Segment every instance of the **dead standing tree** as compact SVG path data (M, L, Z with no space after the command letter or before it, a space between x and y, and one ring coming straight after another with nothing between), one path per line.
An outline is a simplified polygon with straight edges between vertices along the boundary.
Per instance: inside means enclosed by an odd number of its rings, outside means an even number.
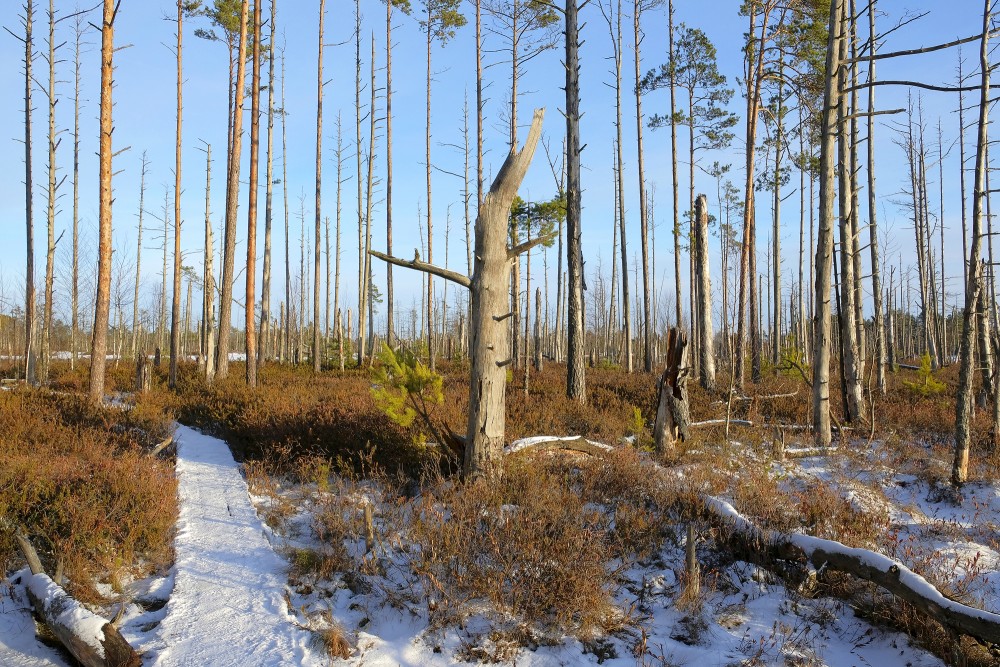
M511 248L507 244L509 211L514 198L531 162L541 133L544 110L535 110L526 143L520 151L510 152L480 207L475 226L475 245L473 278L423 262L418 257L408 261L372 250L370 254L394 265L415 269L450 280L469 289L471 293L470 347L471 357L469 418L467 426L464 471L467 476L491 477L500 473L505 426L506 367L509 363L509 328L506 321L511 315L508 301L511 261L536 245L552 240L554 235L541 236Z

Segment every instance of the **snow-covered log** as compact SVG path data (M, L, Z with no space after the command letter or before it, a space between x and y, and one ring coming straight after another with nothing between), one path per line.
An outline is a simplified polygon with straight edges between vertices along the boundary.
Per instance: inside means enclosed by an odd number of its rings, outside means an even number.
M741 539L764 546L769 558L779 555L785 560L806 560L813 568L837 571L874 583L949 629L991 644L1000 644L1000 615L968 606L946 598L928 581L902 564L884 555L863 549L848 547L838 542L800 534L788 534L760 529L726 501L708 496L706 506L710 513L727 524Z
M37 554L25 536L17 534L17 541L28 563L31 574L24 582L28 597L36 613L71 654L85 667L140 667L141 659L112 623L87 609L73 598L44 572Z
M556 449L581 452L597 456L605 455L615 449L609 445L588 440L581 436L572 437L537 436L516 441L504 449L506 454L510 454L527 451L539 451Z
M71 597L46 574L40 573L29 576L25 583L28 597L38 615L60 641L79 662L86 667L140 667L141 660L134 650L110 622L88 610Z

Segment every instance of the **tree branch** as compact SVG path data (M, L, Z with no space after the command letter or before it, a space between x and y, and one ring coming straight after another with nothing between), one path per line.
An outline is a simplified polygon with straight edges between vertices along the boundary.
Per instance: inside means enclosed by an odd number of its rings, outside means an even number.
M463 286L467 288L471 288L471 281L469 277L463 274L439 267L422 261L416 256L411 260L405 260L388 255L374 250L370 250L369 254L391 264L424 272L446 279Z
M513 259L540 244L548 243L556 239L558 235L557 231L541 236L519 244L507 250L508 258Z

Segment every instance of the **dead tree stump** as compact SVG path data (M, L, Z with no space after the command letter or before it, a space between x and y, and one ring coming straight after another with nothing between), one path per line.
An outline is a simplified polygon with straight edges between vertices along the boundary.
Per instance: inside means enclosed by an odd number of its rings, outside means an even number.
M144 352L140 352L137 356L136 361L135 384L134 389L137 393L142 394L148 392L151 386L151 377L148 357Z
M687 336L677 328L670 328L667 338L667 358L666 365L658 384L658 403L654 428L654 446L659 453L671 453L676 442L685 440L690 422L686 388L689 371L687 364Z

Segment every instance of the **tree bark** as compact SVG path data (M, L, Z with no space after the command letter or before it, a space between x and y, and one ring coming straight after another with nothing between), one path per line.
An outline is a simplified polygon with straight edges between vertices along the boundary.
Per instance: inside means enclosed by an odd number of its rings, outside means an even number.
M218 339L217 344L217 376L221 379L227 377L233 298L233 290L238 199L242 146L245 77L249 0L242 0L241 5L240 33L238 55L233 122L232 145L228 159L224 250Z
M261 0L254 0L253 9L253 28L251 96L251 115L248 202L247 248L245 310L245 338L244 342L245 358L245 378L248 387L257 387L257 351L256 312L256 254L258 198L260 102L261 61L260 50L262 15Z
M91 353L91 367L89 397L92 403L99 404L103 401L110 299L112 236L112 108L114 37L114 23L116 16L115 0L104 0L102 28L99 169L99 248L98 273Z
M845 417L847 421L853 422L864 419L864 402L862 396L862 376L860 368L860 354L856 324L856 305L854 247L854 217L856 213L853 202L850 148L849 111L846 96L840 95L838 110L839 193L841 269L841 306L839 316L842 351L843 379L846 389ZM846 61L848 56L848 26L849 16L846 10L841 16L839 27L840 35L839 49L841 62ZM845 68L840 68L839 84L842 91L847 87L847 72Z
M666 365L658 383L658 394L657 409L653 432L655 450L663 454L672 454L676 443L685 441L690 420L687 399L686 383L689 370L687 366L687 335L679 328L671 328L667 336Z
M874 87L870 87L868 93L867 144L868 199L869 228L872 280L872 292L874 309L875 363L876 386L884 397L887 389L885 371L887 361L886 342L882 295L882 286L878 235L874 135ZM875 68L874 59L877 48L877 36L875 30L875 2L870 2L868 8L869 38L868 82L875 81ZM964 209L964 168L962 173L963 211Z
M25 204L26 238L25 307L25 334L24 349L25 379L28 384L36 384L34 337L36 313L36 300L34 280L33 178L32 153L32 89L33 85L32 66L34 57L33 40L34 0L26 0L24 19L24 37L23 41L25 48L24 62L25 82L24 102L25 106L25 137L24 141L25 157Z
M980 53L981 81L975 175L972 214L972 231L969 261L969 280L966 285L966 290L960 353L959 381L956 408L956 444L951 479L954 485L959 486L967 480L971 439L970 421L972 408L973 354L974 330L979 291L983 289L982 278L982 267L979 261L986 175L986 149L988 137L990 81L989 38L991 19L991 0L984 0L983 25Z
M641 0L634 0L633 22L634 34L634 56L637 144L640 230L643 287L644 347L644 370L648 373L653 370L652 353L652 320L650 291L648 210L647 212L643 142L643 116L642 112L640 78L641 56L640 51L642 40L640 21L642 9ZM672 142L674 165L674 181L676 185L676 137L674 117L672 114ZM671 102L673 111L674 87L674 78L671 74ZM672 0L669 9L671 26L673 21ZM673 32L671 27L670 32L671 52ZM676 215L676 196L675 198L675 217ZM680 289L678 280L678 295Z
M819 224L815 268L815 309L813 329L814 343L813 366L813 428L816 444L823 447L829 446L832 440L830 410L830 367L832 342L831 299L831 267L834 245L835 151L837 127L837 110L840 104L841 90L836 74L841 65L838 32L840 28L844 0L831 0L824 94L821 121L819 179Z
M55 35L55 15L54 0L49 0L48 21L49 26L47 63L49 76L47 94L48 118L48 154L47 227L47 244L44 295L43 327L39 374L41 383L48 381L51 352L51 344L53 305L54 262L56 245L55 226L56 201L59 184L57 180L57 146L55 116L55 108L58 100L55 95L55 58L56 54Z
M576 0L566 0L565 10L566 68L566 83L565 87L566 103L567 179L567 209L566 222L568 238L567 249L568 283L568 351L567 396L582 404L586 404L585 363L585 341L583 290L584 282L581 231L581 151L579 125L580 120L579 101L579 43L578 8Z
M323 95L323 68L325 0L320 0L319 7L318 47L317 64L317 103L316 126L315 185L315 225L314 248L313 315L312 365L314 374L320 372L322 363L320 327L320 300L321 282L320 278L321 256L321 233L322 145Z
M273 355L273 350L269 349L271 317L272 224L273 214L273 152L275 81L274 58L275 54L276 10L277 0L270 0L270 32L268 54L268 100L265 190L265 220L261 310L260 325L260 337L261 343L258 348L257 361L258 369L262 368L269 353Z
M695 199L694 224L695 281L698 287L698 300L696 305L698 312L698 333L701 338L698 349L701 358L698 369L700 384L708 391L715 391L715 368L714 339L708 245L708 222L707 199L704 195L700 195Z
M386 105L386 251L388 255L393 255L392 200L393 173L392 168L392 10L394 0L385 0L387 10L386 15L386 69L385 73L386 87L385 93ZM386 296L387 318L386 343L390 346L394 345L395 336L394 321L394 290L392 266L386 265ZM466 198L466 210L468 210L468 202Z
M182 128L183 96L182 58L183 32L183 0L177 0L176 65L177 70L176 87L177 102L176 111L176 121L174 203L174 245L173 290L170 341L170 359L168 381L168 386L172 389L176 387L178 358L180 354L180 303L181 281L181 254L180 245L182 224L181 218Z

